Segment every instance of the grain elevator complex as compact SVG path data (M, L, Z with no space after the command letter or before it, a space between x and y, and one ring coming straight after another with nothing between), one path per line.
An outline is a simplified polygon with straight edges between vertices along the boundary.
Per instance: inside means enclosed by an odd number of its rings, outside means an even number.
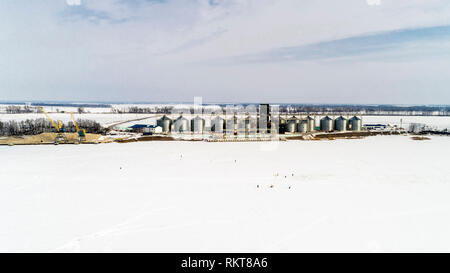
M315 134L340 133L347 132L359 132L363 130L362 123L362 118L355 115L314 114L281 114L276 111L271 111L271 107L267 104L261 104L257 110L252 112L239 111L235 111L225 114L212 112L208 114L193 114L189 112L187 114L181 113L174 115L165 114L157 119L157 126L161 127L163 134L170 135L194 135L205 138L241 138L243 137L248 139L269 137L274 135L287 136L303 136Z

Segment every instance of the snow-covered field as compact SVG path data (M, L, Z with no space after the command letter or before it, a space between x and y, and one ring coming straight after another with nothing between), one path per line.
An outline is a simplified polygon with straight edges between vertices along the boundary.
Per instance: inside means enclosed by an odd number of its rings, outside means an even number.
M120 122L148 117L152 116L154 115L148 114L100 114L96 113L92 114L88 113L82 114L74 113L75 119L81 119L94 120L105 126ZM0 121L10 121L8 120L23 121L29 119L33 119L46 118L44 114L40 113L29 113L27 114L0 114ZM60 120L65 123L72 121L70 113L53 113L48 115L54 120Z
M53 113L59 111L63 111L67 113L74 112L74 113L78 112L79 107L71 106L43 106L43 107L45 111ZM84 110L88 113L111 113L111 108L109 107L83 107ZM6 109L11 106L14 106L23 108L25 104L1 104L0 102L0 113L5 113ZM30 106L33 108L36 106Z
M446 116L363 116L363 124L372 124L377 123L401 126L407 129L411 123L421 123L440 130L448 128L450 130L450 117ZM137 123L152 124L156 124L156 120L154 114L124 114L102 113L89 113L79 114L74 112L75 119L87 119L94 120L105 126L108 126L113 124L130 120L134 120L148 117L150 118L139 121L128 122L122 125L122 127L127 126L131 126ZM0 114L0 121L6 122L10 120L23 121L27 119L32 119L45 118L44 114L40 113L30 113L28 114ZM70 111L66 113L50 113L51 118L55 120L60 120L66 123L71 121ZM195 117L197 115L184 115L185 117L190 119ZM175 118L179 116L177 113L173 115L168 115L172 118ZM316 117L316 124L319 124L320 118ZM206 118L206 123L209 124L209 118ZM160 114L155 116L162 116Z
M0 251L308 251L450 251L450 171L448 157L450 137L434 137L428 141L414 141L406 136L378 136L357 140L315 141L293 141L274 143L149 142L122 144L0 147Z
M169 103L167 104L111 104L110 107L106 107L108 105L102 104L106 106L104 107L82 107L86 113L91 114L109 114L114 113L113 110L119 110L123 112L126 112L133 108L137 107L143 109L150 109L154 111L161 108L168 107L172 107L179 110L188 108L194 106L193 104L181 104ZM77 113L79 108L78 106L43 106L44 110L50 113L64 112L68 113L72 112ZM26 105L22 104L4 104L0 103L0 113L6 113L6 109L9 107L14 106L23 108ZM215 105L202 105L205 110L210 112L219 109L219 106ZM86 103L79 103L84 105ZM30 106L33 108L36 106Z
M377 123L394 125L401 126L404 128L408 128L410 123L418 123L425 124L432 127L437 129L442 130L447 128L450 129L450 117L446 116L363 116L363 124L375 124Z

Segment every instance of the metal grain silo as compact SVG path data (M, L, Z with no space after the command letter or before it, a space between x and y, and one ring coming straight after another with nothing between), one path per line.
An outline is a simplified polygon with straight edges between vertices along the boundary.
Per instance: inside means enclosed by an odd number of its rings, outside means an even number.
M342 116L339 116L335 121L335 127L336 131L346 131L347 129L347 124L348 122L346 118Z
M245 119L241 118L237 118L237 122L236 127L237 125L237 130L238 134L244 134L245 132Z
M310 132L314 132L316 129L316 123L315 118L314 118L310 116L309 115L306 119L308 123L308 126L307 131Z
M253 135L257 133L257 118L251 116L247 116L245 119L245 133L251 135Z
M197 133L203 133L205 125L205 120L202 118L198 116L197 116L191 120L191 128L192 132Z
M256 118L249 116L244 117L246 118L238 118L237 121L237 130L238 134L242 135L244 134L248 135L249 134L255 134L257 131L257 122Z
M320 127L321 131L323 131L328 132L333 131L333 119L328 116L326 116L320 120Z
M238 118L235 116L233 116L233 117L227 120L226 119L226 124L225 129L227 134L234 134L237 129L238 122Z
M297 131L300 133L304 133L308 132L308 120L306 119L304 120L300 120L297 126Z
M219 116L217 116L211 120L211 131L219 133L222 133L224 131L225 127L225 120Z
M297 118L293 117L289 119L288 119L286 123L286 127L285 132L290 133L294 133L296 132L297 122Z
M174 124L175 130L175 132L188 132L189 130L189 121L185 118L182 116L180 116L180 117L176 119Z
M350 130L355 131L361 131L362 129L362 121L359 117L355 116L351 118L350 121L349 126L350 124Z
M165 133L171 132L170 131L170 130L172 123L172 119L168 118L165 114L163 117L157 120L157 126L160 126L162 128L162 132Z

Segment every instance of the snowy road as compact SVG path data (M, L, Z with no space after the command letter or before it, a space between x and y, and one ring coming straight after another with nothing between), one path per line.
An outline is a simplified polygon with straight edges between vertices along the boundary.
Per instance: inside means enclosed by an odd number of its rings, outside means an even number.
M314 141L289 141L276 144L259 143L152 142L121 144L0 147L0 251L264 251L379 251L450 250L450 172L448 156L450 137L434 137L429 141L414 141L404 136L379 136L358 140Z

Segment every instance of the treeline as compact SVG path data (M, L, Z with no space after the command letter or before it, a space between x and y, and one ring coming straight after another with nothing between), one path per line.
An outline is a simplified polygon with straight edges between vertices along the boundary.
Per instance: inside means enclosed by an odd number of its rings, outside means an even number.
M409 125L408 132L417 134L428 133L439 133L446 134L450 133L450 129L449 128L441 129L437 129L439 128L435 126L431 126L421 123L410 123Z
M173 108L172 106L154 107L145 107L133 106L124 109L114 108L112 106L111 111L112 113L121 114L125 113L140 114L155 114L157 113L170 114Z
M318 105L304 104L279 104L279 112L291 114L301 113L322 114L337 113L335 114L356 113L371 115L429 115L450 116L450 106L428 106L424 105L412 106L382 105L349 105L327 104ZM183 108L171 106L144 106L135 105L121 108L105 104L38 104L44 106L66 106L77 107L76 113L86 113L85 107L101 107L103 108L110 107L112 113L121 114L127 113L136 114L171 114L175 109L177 113L194 113L194 106L187 105ZM37 113L42 112L35 106L36 104L22 106L18 105L10 105L5 107L5 112L9 114L32 113ZM219 104L218 107L225 111L227 105ZM56 107L56 112L65 114L65 110L61 110ZM204 109L212 105L203 105ZM241 106L245 107L249 104L244 104ZM254 105L258 108L257 104Z
M48 132L56 132L56 129L52 126L51 122L43 118L38 119L29 119L22 121L17 121L13 120L4 122L0 121L0 136L13 136L30 135L34 135L43 133ZM87 133L92 133L99 134L104 133L104 129L97 121L80 119L77 122L79 127L86 130ZM69 133L76 132L76 128L73 122L71 121L67 123L63 123L63 131Z
M289 113L294 114L298 113L313 114L325 114L334 113L338 114L355 113L359 113L369 115L430 115L450 116L450 106L406 106L384 105L316 105L284 104L279 104L279 113ZM194 113L194 107L187 105L183 108L174 108L173 106L151 107L147 107L133 106L125 108L111 108L111 112L119 114L125 113L142 114L171 114L175 109L177 113ZM223 113L226 109L226 105L218 105ZM246 107L247 103L241 106ZM208 105L204 105L206 108Z
M31 113L36 112L36 109L31 107L27 105L23 106L24 107L14 105L10 105L5 108L5 112L8 114L16 114L27 113Z
M380 114L394 115L398 114L407 115L450 115L450 106L407 106L385 105L280 105L280 112L285 113L358 113L371 114L375 115Z
M41 113L42 111L37 107L26 105L22 106L16 105L9 105L11 106L6 106L5 111L8 114L15 114L34 113ZM78 107L76 111L76 112L80 113L78 114L86 113L86 111L84 107ZM65 113L64 109L60 111L57 107L56 112L59 113Z
M82 103L76 103L78 104L70 103L31 103L32 106L55 107L71 107L94 108L110 108L111 106L110 104L106 104Z

